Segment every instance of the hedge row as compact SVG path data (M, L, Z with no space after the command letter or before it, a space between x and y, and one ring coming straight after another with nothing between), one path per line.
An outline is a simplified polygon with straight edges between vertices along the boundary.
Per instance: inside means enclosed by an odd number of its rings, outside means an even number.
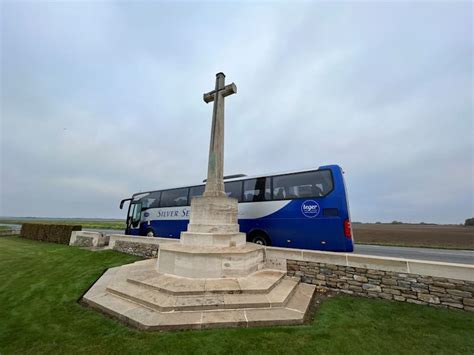
M82 231L82 225L51 224L31 223L23 223L22 226L20 236L27 239L65 244L69 244L70 237L72 231Z

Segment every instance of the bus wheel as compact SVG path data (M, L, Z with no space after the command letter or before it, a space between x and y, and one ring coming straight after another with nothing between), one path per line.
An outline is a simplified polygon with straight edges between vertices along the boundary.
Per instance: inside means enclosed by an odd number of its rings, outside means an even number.
M260 234L256 234L251 237L251 242L260 245L267 246L271 245L269 238L264 235Z
M146 234L147 232L146 236L149 237L155 237L155 233L154 233L153 229L149 228L151 229L147 229Z

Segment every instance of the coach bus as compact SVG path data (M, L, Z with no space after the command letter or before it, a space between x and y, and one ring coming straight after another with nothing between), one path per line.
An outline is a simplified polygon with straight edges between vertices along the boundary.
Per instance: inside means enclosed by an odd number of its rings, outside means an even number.
M353 251L353 242L348 202L342 169L336 165L328 165L313 169L296 171L285 173L248 177L244 175L236 175L223 178L227 196L238 199L238 220L241 232L246 233L248 241L259 244L294 248L349 252ZM130 198L122 200L120 204L121 210L126 201L130 201L127 217L126 234L139 236L179 238L181 232L187 230L190 213L190 202L192 197L203 195L205 184L137 193Z

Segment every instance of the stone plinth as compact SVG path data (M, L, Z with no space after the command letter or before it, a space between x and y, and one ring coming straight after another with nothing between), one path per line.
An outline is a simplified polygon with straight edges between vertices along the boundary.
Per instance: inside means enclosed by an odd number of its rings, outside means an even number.
M197 196L192 198L191 207L192 212L190 218L188 230L202 232L218 232L223 231L213 229L222 226L234 225L238 227L237 212L238 214L238 203L237 199L224 196L219 197ZM201 229L197 230L189 229L196 225L207 225L212 226L212 230L205 230Z
M216 197L201 196L199 197L194 197L191 202L191 213L190 220L187 231L181 234L181 244L185 246L202 247L230 247L243 246L247 243L245 234L239 232L239 226L237 222L238 201L235 199L224 196Z
M264 262L264 249L254 244L246 243L246 237L244 233L240 233L237 221L237 213L238 203L236 199L220 196L214 197L210 196L194 197L191 203L191 213L188 231L182 233L180 243L164 245L160 248L157 269L161 273L190 278L212 278L243 277L263 268Z
M190 278L216 278L237 277L246 276L263 268L264 262L264 247L251 243L238 247L193 246L176 243L174 244L162 245L159 250L158 263L157 271L161 273Z

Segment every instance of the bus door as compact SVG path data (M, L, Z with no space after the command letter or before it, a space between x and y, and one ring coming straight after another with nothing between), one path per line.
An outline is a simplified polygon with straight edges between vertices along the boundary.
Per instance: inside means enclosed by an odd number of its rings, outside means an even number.
M138 201L132 201L129 206L128 214L127 219L127 227L126 234L133 235L139 235L140 222L141 220L142 203Z

